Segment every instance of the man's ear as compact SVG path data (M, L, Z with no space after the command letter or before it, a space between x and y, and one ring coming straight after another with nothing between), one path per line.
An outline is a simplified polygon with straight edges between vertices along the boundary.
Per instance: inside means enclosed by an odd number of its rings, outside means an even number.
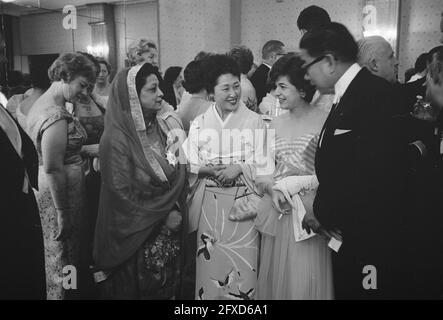
M327 63L328 71L329 74L333 74L335 71L336 70L338 61L333 54L326 54L324 59L325 59Z
M272 61L273 64L277 59L277 57L276 53L271 53L269 60Z
M379 67L377 62L376 59L371 59L367 67L368 67L369 71L374 72L372 73L377 73L379 71Z

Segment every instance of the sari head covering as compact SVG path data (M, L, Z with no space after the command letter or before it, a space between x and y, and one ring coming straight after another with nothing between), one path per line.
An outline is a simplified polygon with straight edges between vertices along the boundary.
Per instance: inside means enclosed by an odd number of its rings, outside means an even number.
M100 151L102 182L99 211L97 220L94 245L94 257L96 265L99 269L106 270L117 267L137 252L157 226L165 221L169 213L178 204L181 210L183 223L187 222L187 216L185 202L186 162L181 161L171 164L170 157L166 159L151 148L146 126L136 88L136 79L139 72L149 75L159 73L153 66L148 63L120 71L112 83L105 118L105 129L100 144ZM169 155L173 149L181 145L183 138L174 134L183 132L181 122L174 113L165 113L155 119L166 140L165 149Z

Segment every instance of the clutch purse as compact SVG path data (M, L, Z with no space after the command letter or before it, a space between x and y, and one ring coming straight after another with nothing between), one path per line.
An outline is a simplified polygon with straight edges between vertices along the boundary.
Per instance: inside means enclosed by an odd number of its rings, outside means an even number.
M257 195L254 191L252 191L247 188L245 188L243 193L239 195L238 194L240 187L238 187L237 192L235 196L234 203L229 213L228 218L230 221L239 222L253 219L257 216L258 206L261 197Z

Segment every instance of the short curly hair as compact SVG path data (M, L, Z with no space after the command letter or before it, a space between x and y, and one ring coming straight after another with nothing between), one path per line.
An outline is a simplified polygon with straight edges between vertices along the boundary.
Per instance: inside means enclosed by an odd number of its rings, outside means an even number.
M225 54L215 54L208 57L205 61L204 66L206 74L206 88L208 93L214 93L214 89L220 76L227 74L232 74L240 79L240 69L236 61L232 58Z
M94 63L83 54L75 52L73 53L64 53L59 56L48 69L48 76L51 81L61 81L70 82L76 78L80 76L84 76L90 83L95 83L96 79L96 67Z
M247 74L250 70L254 60L253 54L251 50L245 46L234 46L230 51L228 54L231 57L237 62L240 68L240 70L242 74Z
M274 85L278 78L282 76L287 76L289 82L297 88L297 90L304 92L305 94L303 98L306 102L310 103L312 99L315 92L315 88L309 81L305 80L305 72L302 67L304 61L300 58L298 54L291 53L285 55L275 62L271 69L269 76L270 82Z
M143 59L141 56L142 53L147 52L153 49L157 50L157 48L156 44L152 41L145 38L141 38L141 39L136 40L130 44L128 50L127 54L128 60L131 64L132 65L136 65L143 61Z

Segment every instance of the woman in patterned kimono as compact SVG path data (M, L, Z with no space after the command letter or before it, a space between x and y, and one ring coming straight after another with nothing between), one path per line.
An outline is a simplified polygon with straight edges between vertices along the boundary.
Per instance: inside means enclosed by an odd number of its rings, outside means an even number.
M37 99L27 116L27 128L39 154L40 169L39 174L39 189L36 193L42 224L45 248L45 260L47 280L47 299L58 299L79 298L81 289L77 284L73 272L72 266L80 271L80 247L81 231L83 224L85 201L85 178L84 171L85 163L81 156L81 148L88 136L78 120L65 109L65 102L74 102L82 94L86 94L87 88L95 82L95 68L92 62L81 54L75 53L65 53L55 60L48 72L53 83L47 91ZM72 277L72 281L62 280L67 275L66 270Z
M315 90L308 81L304 80L304 71L301 67L302 62L295 54L288 54L277 61L271 69L270 78L276 87L275 94L283 108L290 111L273 120L270 125L270 130L275 130L275 144L274 148L275 166L274 173L270 176L260 176L257 180L261 190L267 192L260 202L256 225L261 234L260 262L258 286L258 299L331 299L333 290L330 255L326 240L318 235L308 235L303 229L301 224L303 213L312 215L312 204L318 182L315 175L314 160L318 137L327 114L319 108L309 105ZM284 196L289 194L293 197Z
M171 299L183 296L180 273L184 262L184 245L182 221L187 223L186 192L186 158L180 159L179 151L184 139L180 136L183 132L180 120L174 113L166 113L159 115L163 95L159 88L159 70L148 63L144 63L119 72L112 84L105 117L105 129L100 144L100 162L102 181L102 187L94 243L94 257L97 271L95 275L103 299Z
M207 64L207 89L209 94L214 96L215 101L207 111L196 118L191 124L188 139L184 145L191 168L191 195L189 199L189 233L196 232L197 247L196 258L196 281L195 285L196 299L254 299L256 286L259 238L253 223L256 201L254 193L254 179L256 171L253 160L257 158L264 141L265 125L260 116L250 110L241 102L240 75L239 67L233 59L225 55L215 55L208 58ZM240 201L250 208L249 212L233 211ZM258 135L258 140L249 139Z

